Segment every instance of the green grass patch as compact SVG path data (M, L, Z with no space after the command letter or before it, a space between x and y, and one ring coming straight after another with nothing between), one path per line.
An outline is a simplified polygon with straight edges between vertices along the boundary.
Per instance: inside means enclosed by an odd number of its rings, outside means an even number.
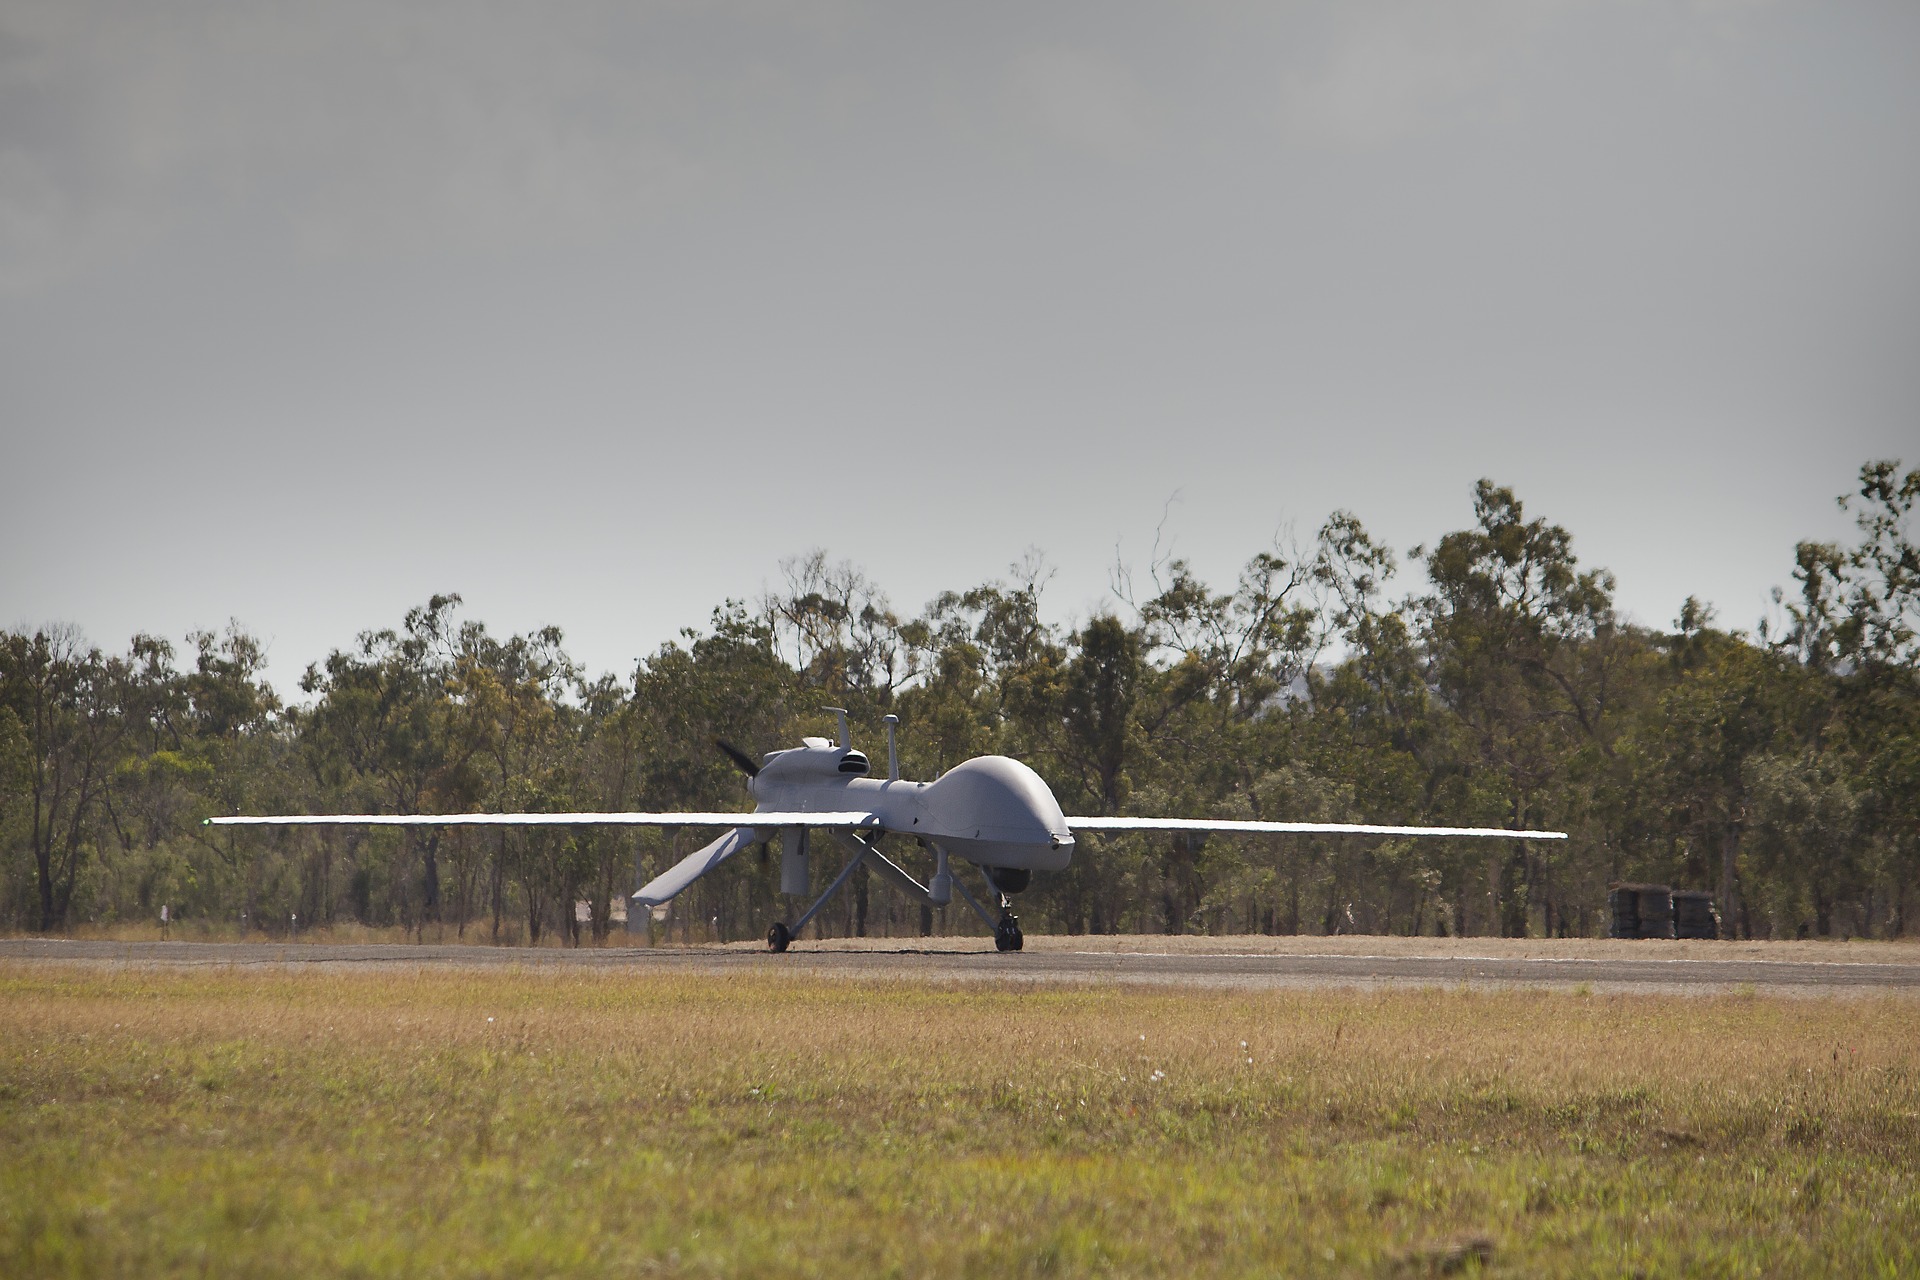
M1265 992L862 982L789 976L772 966L749 975L442 969L379 972L163 971L11 963L0 976L0 1275L1040 1275L1501 1274L1900 1275L1920 1273L1920 1011L1911 1000L1617 997L1537 992Z

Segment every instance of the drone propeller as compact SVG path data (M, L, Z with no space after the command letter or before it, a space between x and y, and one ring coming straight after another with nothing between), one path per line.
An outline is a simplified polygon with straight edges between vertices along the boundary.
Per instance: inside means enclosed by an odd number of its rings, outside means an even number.
M756 777L761 766L749 755L722 739L715 738L715 745L743 772L750 778Z

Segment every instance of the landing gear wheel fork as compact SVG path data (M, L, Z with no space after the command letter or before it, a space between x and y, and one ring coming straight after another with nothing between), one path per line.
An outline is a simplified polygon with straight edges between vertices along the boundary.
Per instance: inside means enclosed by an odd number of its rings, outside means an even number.
M997 951L1022 951L1024 938L1016 917L1009 911L1004 911L994 929L994 938Z
M770 928L767 935L767 941L770 951L777 953L783 953L787 951L792 940L792 933L784 922L775 922Z

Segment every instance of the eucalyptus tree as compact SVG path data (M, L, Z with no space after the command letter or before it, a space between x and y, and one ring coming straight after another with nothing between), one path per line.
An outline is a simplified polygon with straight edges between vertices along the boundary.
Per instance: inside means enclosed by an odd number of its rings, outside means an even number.
M1846 556L1845 591L1851 630L1849 648L1859 667L1842 695L1853 727L1852 742L1865 803L1864 824L1875 839L1883 843L1890 877L1891 925L1905 930L1910 897L1920 882L1920 547L1913 524L1916 504L1920 504L1920 467L1901 472L1898 460L1878 460L1862 466L1857 492L1840 498L1840 506L1855 516L1860 539Z
M478 622L463 624L442 675L446 709L444 760L459 762L455 775L471 800L501 811L556 811L577 807L567 774L568 738L561 701L576 672L558 627L543 627L531 635L497 640ZM496 830L476 841L459 842L460 918L464 927L481 861L475 845L484 847L492 936L498 938L506 911L508 882L519 885L529 941L537 943L543 929L563 906L558 922L570 928L572 834L563 829Z
M1050 740L1067 652L1060 631L1041 616L1042 592L1053 573L1036 553L1012 566L1009 580L990 582L962 592L941 592L920 617L902 625L901 635L912 647L916 679L900 692L900 713L913 728L903 741L903 760L916 776L933 777L971 756L996 752L1024 757L1036 753Z
M1302 688L1327 640L1326 614L1317 595L1322 575L1312 560L1277 549L1256 554L1244 567L1233 592L1214 593L1178 558L1152 568L1157 593L1138 607L1147 654L1166 675L1150 731L1165 756L1213 802L1234 791L1246 791L1276 744L1261 744L1262 732L1284 723L1284 707Z
M1629 780L1621 789L1613 825L1625 863L1609 869L1633 879L1671 879L1676 883L1716 888L1727 929L1750 933L1753 927L1745 899L1750 879L1742 846L1753 819L1747 765L1755 757L1804 742L1820 716L1818 679L1803 668L1732 633L1713 628L1711 611L1691 597L1683 607L1675 633L1664 640L1665 668L1660 686L1645 700L1622 744Z
M1476 771L1462 722L1435 693L1412 605L1390 601L1386 592L1399 567L1393 550L1374 539L1354 513L1336 510L1318 532L1316 568L1339 658L1308 673L1311 714L1303 719L1291 773L1306 767L1325 781L1314 792L1331 786L1350 798L1351 815L1403 821L1455 821L1499 808L1481 771ZM1404 895L1410 926L1430 919L1437 930L1466 930L1473 915L1470 883L1482 863L1478 852L1443 842L1394 847L1384 861L1389 891ZM1297 779L1287 792L1302 794ZM1305 845L1310 854L1323 841Z
M1848 776L1842 754L1811 747L1799 751L1751 756L1743 764L1744 786L1751 800L1749 855L1764 883L1770 934L1787 925L1795 936L1831 936L1837 911L1852 907L1850 932L1869 932L1870 924L1868 886L1880 868L1874 865L1874 845L1864 837L1861 798Z
M290 720L284 716L280 697L265 678L267 652L260 640L234 621L222 632L196 630L185 637L193 650L191 667L180 675L191 756L209 769L201 792L206 809L219 814L299 805L304 779ZM205 879L218 883L218 892L209 893L206 909L229 913L237 907L249 914L257 848L190 823L186 833L199 848L198 863L206 868ZM279 838L283 846L309 846L315 857L311 878L324 916L330 911L333 841L305 835ZM229 900L234 883L241 884L239 904Z
M363 632L354 652L336 650L322 663L309 666L300 686L316 703L296 721L308 764L319 786L334 800L402 815L470 808L480 784L473 765L478 744L454 733L456 709L448 689L456 667L460 636L451 619L461 597L448 593L406 613L402 629ZM400 831L401 855L394 871L392 900L400 923L417 926L439 917L441 894L439 859L442 834L434 828L407 828Z
M66 928L73 914L76 888L99 852L99 821L113 773L124 753L128 722L122 712L130 675L128 660L105 656L71 628L55 627L28 634L14 631L0 636L0 706L6 706L25 754L24 769L17 770L17 787L7 803L25 837L32 866L32 920L37 931L48 932Z
M1557 816L1555 792L1590 755L1611 755L1617 678L1633 647L1616 625L1612 605L1613 577L1604 570L1580 570L1568 530L1541 519L1528 520L1514 491L1482 479L1475 487L1475 527L1447 534L1423 557L1431 591L1410 603L1429 683L1455 718L1472 764L1494 782L1506 823L1517 828ZM1493 912L1501 934L1521 937L1529 928L1530 890L1539 893L1550 932L1555 910L1546 866L1524 842L1519 842L1489 871Z
M1859 839L1874 846L1886 869L1857 888L1872 894L1876 885L1893 927L1905 929L1909 898L1920 875L1920 552L1911 522L1920 494L1920 468L1901 473L1900 462L1880 459L1862 466L1857 491L1839 497L1838 506L1854 516L1859 539L1854 546L1803 541L1796 549L1796 598L1776 597L1789 621L1773 638L1775 647L1818 675L1831 694L1832 716L1811 748L1844 753L1849 761L1841 773L1854 781L1861 804ZM1852 864L1845 858L1830 869L1833 879L1845 880ZM1823 843L1837 859L1839 847Z
M913 678L912 647L901 636L901 624L880 588L849 562L830 563L822 550L782 562L787 589L767 596L763 605L774 650L798 673L803 683L835 699L885 705L902 685Z

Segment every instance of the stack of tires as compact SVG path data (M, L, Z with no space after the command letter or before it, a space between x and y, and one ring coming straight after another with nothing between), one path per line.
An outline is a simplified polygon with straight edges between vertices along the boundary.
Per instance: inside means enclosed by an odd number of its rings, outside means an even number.
M1719 922L1711 893L1700 891L1674 891L1664 884L1617 883L1609 887L1610 937L1617 939L1718 939Z
M1667 885L1646 885L1640 887L1638 907L1639 923L1639 937L1646 939L1671 939L1675 937L1673 894Z
M1623 883L1611 886L1609 892L1610 924L1609 937L1616 939L1635 939L1639 938L1639 892L1643 886Z
M1704 891L1675 891L1672 895L1673 923L1678 938L1715 940L1719 937L1719 923L1712 894Z

